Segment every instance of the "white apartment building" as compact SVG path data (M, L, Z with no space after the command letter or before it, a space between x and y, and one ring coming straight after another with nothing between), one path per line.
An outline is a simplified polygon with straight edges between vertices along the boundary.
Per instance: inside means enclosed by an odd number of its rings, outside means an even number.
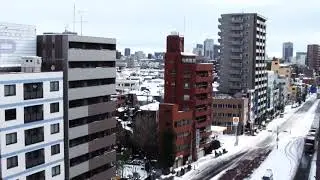
M62 72L37 72L30 70L34 72L29 73L23 72L19 73L0 73L0 148L1 167L0 179L7 180L42 180L46 179L59 180L64 179L64 143L63 110L63 76Z

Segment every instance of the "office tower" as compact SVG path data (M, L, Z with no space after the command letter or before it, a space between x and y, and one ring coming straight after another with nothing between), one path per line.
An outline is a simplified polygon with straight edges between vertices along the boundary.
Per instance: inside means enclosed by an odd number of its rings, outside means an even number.
M111 100L111 95L115 93L115 84L116 70L115 66L116 52L116 39L108 38L80 36L66 32L61 34L47 33L37 36L37 55L43 57L43 64L42 69L48 71L63 70L64 117L65 161L65 179L73 180L78 179L89 179L94 180L109 179L115 175L115 169L116 153L114 149L115 141L116 121L112 116L117 104Z
M320 46L317 44L310 44L312 45L308 45L307 49L307 53L306 64L309 68L316 71L316 73L319 73L320 69Z
M203 56L203 50L204 52L203 45L201 44L197 44L195 48L193 48L193 53L198 56Z
M205 57L210 59L214 59L214 40L212 39L206 39L204 42L204 55Z
M122 55L120 51L116 51L116 59L120 59Z
M218 26L220 30L218 34L220 37L219 41L220 45L220 54L221 58L220 63L220 70L221 74L220 79L220 84L219 88L220 92L233 95L240 92L245 93L249 90L255 90L255 95L256 99L255 112L256 120L260 121L263 118L258 118L265 114L266 108L266 103L267 77L265 57L266 27L266 19L260 15L255 13L236 13L234 14L223 14L219 19L220 25Z
M307 52L296 52L296 64L302 65L306 65Z
M36 56L36 27L31 25L25 25L9 23L0 23L0 71L20 71L21 61L20 57L25 56Z
M211 133L210 128L212 124L211 114L212 96L212 86L213 78L212 73L213 69L213 65L208 63L203 64L199 63L196 63L196 55L184 52L184 37L179 36L176 32L171 35L167 36L167 51L165 55L165 93L164 100L165 104L160 105L160 118L163 117L160 121L175 121L167 123L175 124L173 129L178 133L184 133L188 134L188 140L181 144L182 137L178 138L176 143L177 147L177 155L182 155L185 163L189 155L194 160L202 156L204 151L204 147L207 147L210 143L209 137ZM182 115L183 111L188 114ZM181 131L184 127L185 125L187 128ZM169 113L168 109L171 109Z
M41 72L41 58L33 56L19 58L22 73L0 73L0 122L1 126L0 131L1 140L0 143L1 149L0 154L1 160L0 179L23 179L30 180L37 179L42 180L46 179L59 180L64 179L64 135L63 112L63 74L61 71L51 72Z
M286 63L291 63L291 61L293 57L293 43L291 42L286 42L282 44L284 45L283 46L282 53L283 53L282 60Z
M129 56L131 55L131 51L130 48L125 48L124 51L124 56L128 57Z

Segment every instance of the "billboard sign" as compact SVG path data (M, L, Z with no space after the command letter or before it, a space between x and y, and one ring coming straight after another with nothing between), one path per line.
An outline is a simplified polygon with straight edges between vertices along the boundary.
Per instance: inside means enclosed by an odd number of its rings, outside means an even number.
M0 67L13 67L20 66L21 64L21 57L24 56L36 56L36 30L35 26L30 25L26 25L6 23L1 23L0 21Z

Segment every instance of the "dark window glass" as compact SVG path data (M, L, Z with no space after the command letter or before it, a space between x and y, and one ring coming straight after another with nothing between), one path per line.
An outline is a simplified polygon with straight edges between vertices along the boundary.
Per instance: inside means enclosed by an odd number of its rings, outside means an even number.
M43 148L41 149L26 153L25 156L26 169L28 169L45 163L45 159L44 150Z
M42 127L38 127L40 128L36 128L25 130L25 145L29 145L41 142L45 141L44 140L44 128Z
M18 165L18 156L12 156L14 157L7 158L7 169L14 168L12 167L17 167Z
M5 121L14 120L16 120L16 109L9 109L5 110Z
M53 81L51 82L50 83L50 89L51 93L53 91L59 91L59 81Z
M14 144L17 143L17 133L15 132L16 133L12 133L6 134L6 145Z
M59 123L55 123L57 124L51 124L50 128L51 134L54 134L59 133Z
M24 122L27 123L33 122L36 121L43 120L43 105L36 105L34 106L25 107L24 110Z
M60 144L56 144L56 145L51 146L51 155L59 154L60 152Z
M45 171L44 170L39 172L38 172L34 174L32 174L26 177L26 180L45 180Z
M56 176L60 174L60 165L53 167L52 168L52 177Z
M50 106L50 113L54 113L59 112L59 102L55 103L51 103Z
M5 93L4 91L4 96L15 96L16 94L16 85L4 85L4 89Z
M43 98L43 83L26 83L28 84L24 84L24 100L32 99Z

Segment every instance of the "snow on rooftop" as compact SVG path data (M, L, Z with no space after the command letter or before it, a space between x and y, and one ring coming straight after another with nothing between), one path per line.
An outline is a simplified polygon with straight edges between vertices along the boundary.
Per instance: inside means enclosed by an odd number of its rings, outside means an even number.
M157 102L154 102L149 104L141 106L140 105L140 109L146 111L158 111L159 109L159 104L161 103Z
M196 54L188 52L181 52L181 55L184 56L198 56Z

